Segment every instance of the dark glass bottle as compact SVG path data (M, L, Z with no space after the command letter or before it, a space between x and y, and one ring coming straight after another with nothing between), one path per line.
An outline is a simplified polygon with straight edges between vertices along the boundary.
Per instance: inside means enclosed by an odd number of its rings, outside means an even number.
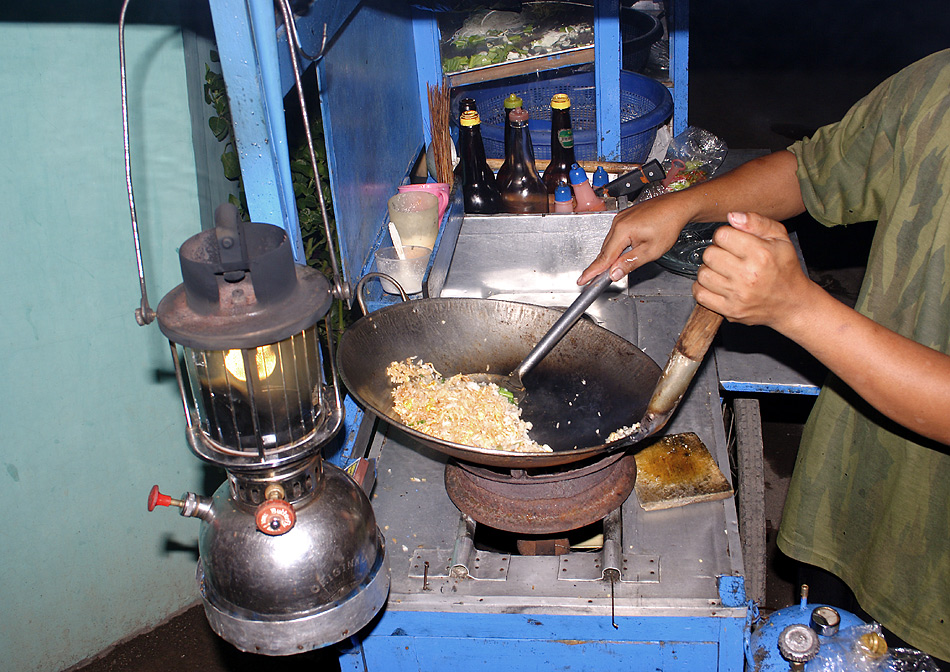
M510 113L509 117L512 128L511 135L511 145L506 153L506 161L510 166L510 173L503 181L499 181L498 188L506 212L519 213L545 213L549 211L547 190L536 168L534 153L528 126L529 113L523 108L517 108Z
M477 112L477 108L476 101L472 98L468 97L464 97L459 100L459 113L460 117L465 112L469 111L473 111Z
M459 113L459 119L464 112L471 111L477 112L477 107L476 102L473 98L467 97L463 97L458 101ZM454 169L454 176L455 180L461 183L462 175L462 164L460 159ZM459 148L458 152L461 160L461 150Z
M502 203L493 173L487 164L480 126L480 118L476 111L466 111L461 114L459 139L460 151L460 165L461 171L460 180L462 187L465 212L469 214L494 214L502 211Z
M574 147L574 142L570 112L570 100L567 94L560 93L553 96L551 100L551 160L544 172L543 180L548 192L553 195L558 185L570 185L569 176L572 164L576 163Z
M511 144L511 132L510 113L514 110L523 106L523 100L512 92L503 102L505 117L504 144L505 154L505 159L502 165L499 169L496 175L496 182L499 184L510 176L510 166L507 158L509 148Z

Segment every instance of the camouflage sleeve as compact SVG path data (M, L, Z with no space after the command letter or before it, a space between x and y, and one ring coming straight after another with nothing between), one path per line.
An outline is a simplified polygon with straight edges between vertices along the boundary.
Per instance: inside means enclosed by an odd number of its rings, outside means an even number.
M908 191L932 181L932 177L917 171L942 162L946 157L933 155L950 147L946 112L950 97L950 49L923 59L886 80L851 108L841 121L819 129L813 137L797 142L788 148L798 157L798 176L806 208L814 218L827 226L879 220L892 213L882 211L894 190Z
M795 143L788 148L798 157L798 177L807 211L818 221L827 226L878 220L883 197L879 190L889 182L893 149L885 126L887 119L885 113L889 87L886 81L852 107L840 121L820 128L813 136Z

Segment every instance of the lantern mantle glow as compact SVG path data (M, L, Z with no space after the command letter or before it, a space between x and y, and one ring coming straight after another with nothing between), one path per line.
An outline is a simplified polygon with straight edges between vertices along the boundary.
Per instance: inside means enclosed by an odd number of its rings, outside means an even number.
M210 499L187 492L179 501L152 490L148 506L177 505L182 515L201 518L197 578L206 613L214 631L241 650L272 655L294 654L342 641L368 623L384 604L390 584L383 543L368 497L344 471L322 461L320 451L342 426L343 412L338 380L326 384L318 324L327 314L333 299L328 280L318 271L294 263L289 240L281 227L241 221L234 206L227 204L215 212L215 228L190 237L179 249L183 282L164 297L156 310L160 329L170 342L185 413L189 445L200 458L224 468L229 478ZM327 358L333 371L332 351Z

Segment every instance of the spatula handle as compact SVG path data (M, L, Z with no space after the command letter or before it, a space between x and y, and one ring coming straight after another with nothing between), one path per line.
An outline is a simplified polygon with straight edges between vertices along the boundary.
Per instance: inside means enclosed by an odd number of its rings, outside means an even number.
M662 373L648 407L647 413L653 432L662 427L670 417L688 388L717 332L722 320L722 316L697 304L688 319L674 347L667 364Z
M606 270L589 282L581 293L564 312L515 370L511 373L511 377L520 382L522 377L527 373L553 349L590 306L604 291L612 282Z
M698 304L694 308L678 339L675 349L690 359L696 361L702 361L722 322L722 316Z

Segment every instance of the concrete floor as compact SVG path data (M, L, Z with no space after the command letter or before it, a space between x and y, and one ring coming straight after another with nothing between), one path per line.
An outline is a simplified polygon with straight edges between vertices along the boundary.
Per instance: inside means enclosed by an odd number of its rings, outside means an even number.
M734 148L779 149L821 125L835 120L855 101L886 76L930 51L949 46L946 27L934 26L934 21L947 23L946 12L935 0L919 1L896 22L884 2L862 3L857 0L798 9L798 16L776 15L797 10L786 4L768 11L759 2L731 3L726 17L719 3L693 3L691 16L690 123L711 130ZM217 672L334 669L336 659L319 652L275 660L239 652L212 633L198 605L152 631L120 645L77 670L84 672L148 672L162 670ZM769 553L766 609L777 609L797 601L797 568L775 550L774 540L802 426L811 404L811 398L781 397L761 400L766 462L766 511ZM863 266L871 231L869 227L849 227L848 231L826 230L805 216L790 223L798 233L811 277L844 302L853 302L863 274ZM860 30L842 22L842 17L859 12L863 17ZM822 11L821 21L809 21L809 11ZM831 4L838 8L838 16L829 16Z

